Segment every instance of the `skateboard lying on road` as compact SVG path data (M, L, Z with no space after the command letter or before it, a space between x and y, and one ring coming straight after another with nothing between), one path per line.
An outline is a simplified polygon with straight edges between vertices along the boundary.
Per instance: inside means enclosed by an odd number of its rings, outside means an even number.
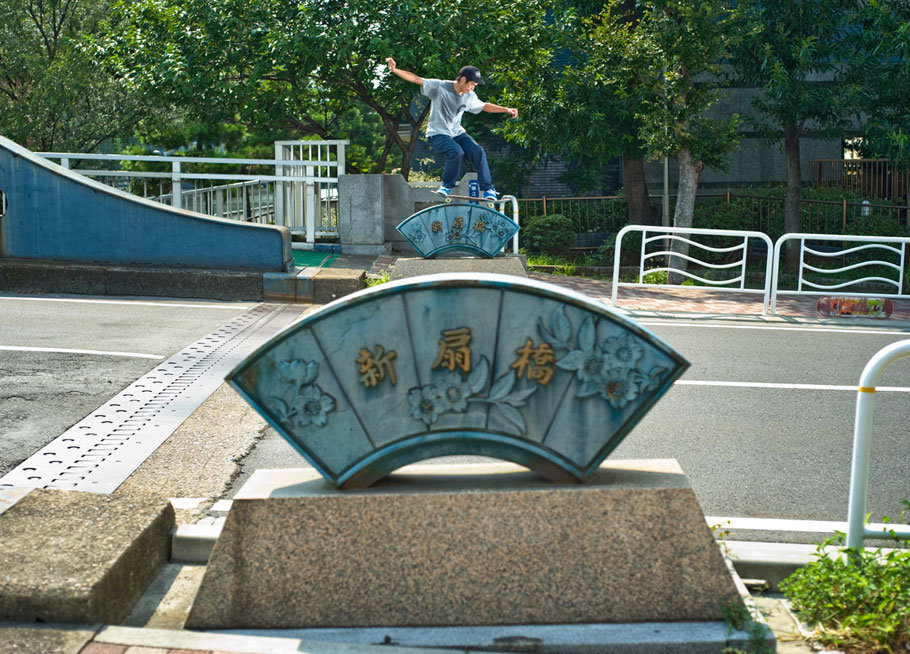
M487 200L480 197L473 196L453 195L443 196L439 195L440 199L447 203L451 203L453 199L464 200L470 201L472 203L479 204L483 203L488 207L492 209L499 200Z
M866 318L887 319L893 314L893 304L890 299L855 297L822 297L817 302L817 309L820 314L832 317L845 317Z

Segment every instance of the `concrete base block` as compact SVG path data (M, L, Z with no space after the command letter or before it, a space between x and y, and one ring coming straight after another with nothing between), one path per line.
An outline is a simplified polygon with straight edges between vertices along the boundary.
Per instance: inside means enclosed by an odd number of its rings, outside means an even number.
M296 302L297 278L297 271L288 273L263 273L263 296L265 301L270 302Z
M0 620L31 622L102 623L115 624L124 619L167 559L171 532L175 521L173 509L167 501L146 496L117 496L78 492L35 489L0 515Z
M307 651L313 651L316 643L367 647L382 643L403 648L446 648L463 652L523 652L537 654L722 654L730 648L743 652L753 651L749 633L734 629L724 621L685 622L655 622L612 624L585 624L455 627L404 627L274 630L245 630L237 632L250 636L269 636L299 639L310 644ZM773 654L776 644L773 634L767 632L762 644L765 654Z
M170 267L108 265L50 261L0 258L0 291L15 293L53 293L70 294L196 298L240 301L263 300L263 273L250 271L210 270Z
M528 278L527 270L522 257L518 256L498 256L490 259L471 257L459 257L426 259L422 258L399 258L389 270L389 276L392 281L405 278L439 273L468 272L504 274Z
M364 491L335 491L312 469L258 470L236 496L187 622L189 628L257 628L511 625L691 621L721 621L726 608L741 599L691 488L675 460L609 461L585 484L554 485L516 465L408 466Z

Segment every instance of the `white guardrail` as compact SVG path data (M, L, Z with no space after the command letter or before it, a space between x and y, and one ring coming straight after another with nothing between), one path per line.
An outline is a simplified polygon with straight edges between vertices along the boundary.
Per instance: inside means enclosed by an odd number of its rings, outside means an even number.
M337 236L337 177L345 173L345 148L349 141L283 141L275 143L276 159L251 159L133 155L112 155L46 152L37 154L45 158L58 160L63 167L71 169L73 161L94 161L115 166L74 171L129 192L130 180L138 179L170 184L171 191L149 193L148 183L144 183L141 195L151 200L224 218L286 226L293 232L305 232L308 243L314 243L316 236ZM209 173L186 172L182 167L187 164L246 166L269 166L275 174ZM145 171L117 169L123 161L168 164L171 171ZM225 184L212 184L219 181L229 182Z
M645 275L660 272L675 273L698 281L715 290L759 293L763 295L763 315L767 313L770 293L773 248L770 238L761 232L730 230L711 230L692 228L655 227L639 225L628 225L618 232L615 246L612 288L612 305L617 306L618 287L623 286L641 286L675 288L679 286L667 284L647 284L643 282ZM622 239L628 232L642 232L641 252L639 262L639 272L636 282L619 282L619 267ZM766 271L764 284L761 289L746 287L746 266L749 253L749 238L764 242L766 247ZM709 280L668 264L650 268L646 267L649 262L661 262L665 259L672 263L672 258L684 259L711 270L729 271L732 276L718 280ZM735 254L738 258L731 262L720 264L713 264L674 250L673 243L681 243L707 252ZM735 241L742 241L731 246L721 247L709 246L691 239L689 236L730 237ZM666 242L667 246L649 251L649 243Z
M907 250L910 237L861 236L847 236L823 234L789 233L780 237L775 244L773 282L771 298L771 311L776 312L777 296L787 294L816 295L829 295L834 291L865 283L875 282L894 289L891 293L850 291L850 295L860 297L892 298L907 297L902 291ZM797 290L780 290L778 281L781 252L785 243L794 240L799 242L799 257ZM837 268L823 268L810 264L808 260L819 262L826 259L842 258L858 252L869 253L873 258ZM889 278L873 275L842 281L835 277L838 273L872 267L881 267L895 271L895 278ZM812 282L805 278L808 272L814 273L817 281ZM889 254L897 261L888 261L880 258ZM860 243L853 247L844 247L842 243ZM818 283L825 280L831 283Z
M617 307L619 287L642 287L679 288L678 285L643 282L648 273L675 273L700 282L700 287L720 291L731 291L763 294L762 314L776 313L777 298L781 295L828 295L846 288L851 296L882 298L909 298L910 293L903 292L909 237L887 237L794 233L782 235L773 246L768 236L760 232L628 225L617 234L614 257L612 289L612 304ZM619 282L622 237L633 231L642 233L641 251L636 282ZM749 255L749 239L761 241L765 247L764 282L761 288L746 286L746 266ZM780 288L781 259L784 246L789 241L799 241L799 263L795 290ZM675 241L706 252L725 253L734 258L722 264L710 263L672 248ZM709 279L674 266L674 260L691 262L703 270L729 271L728 276L722 279ZM821 262L859 254L866 255L859 261L838 267L822 267ZM720 237L729 237L735 243L726 247L709 246L694 239L698 237ZM849 291L849 287L875 283L885 287L886 291ZM843 281L842 273L864 269L875 272ZM883 270L891 276L881 276Z
M857 398L847 524L848 522L847 547L861 549L865 539L894 537L904 540L910 540L910 526L896 524L887 526L880 530L867 527L865 523L870 460L872 424L876 386L885 370L898 360L910 357L910 340L903 340L891 344L883 348L870 359L860 377Z

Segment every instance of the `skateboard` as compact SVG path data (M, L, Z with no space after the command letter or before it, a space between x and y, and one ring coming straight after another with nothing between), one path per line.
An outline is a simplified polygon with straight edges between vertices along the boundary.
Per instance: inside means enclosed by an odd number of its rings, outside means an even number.
M820 314L832 317L845 317L864 318L887 319L893 314L893 304L890 299L853 297L822 297L817 302L817 309Z
M465 200L475 204L484 204L489 208L494 209L496 203L500 202L500 200L486 200L480 197L473 196L451 195L443 196L439 195L440 200L446 203L452 203L452 199Z

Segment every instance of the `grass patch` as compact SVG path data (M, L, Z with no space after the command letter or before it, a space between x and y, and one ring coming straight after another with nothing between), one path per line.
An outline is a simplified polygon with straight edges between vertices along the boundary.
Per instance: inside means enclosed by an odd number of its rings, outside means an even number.
M845 534L839 533L818 546L816 560L800 569L779 585L801 619L814 629L817 640L826 646L841 649L850 654L895 654L910 649L910 551L896 539L897 548L890 550L845 548ZM837 547L841 556L825 555L824 548ZM910 510L910 503L904 501L905 506Z

